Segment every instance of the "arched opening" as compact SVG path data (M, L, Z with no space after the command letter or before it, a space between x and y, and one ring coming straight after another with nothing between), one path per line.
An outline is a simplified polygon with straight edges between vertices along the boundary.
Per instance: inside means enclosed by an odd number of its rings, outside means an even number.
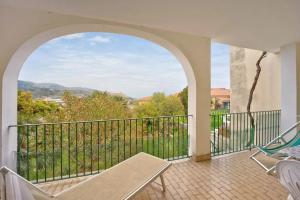
M17 123L17 82L19 73L24 62L32 52L42 44L54 38L65 35L83 32L111 32L131 35L143 38L151 41L169 50L178 60L181 64L185 72L187 78L189 90L189 104L188 113L194 116L193 122L195 118L196 96L196 85L193 71L187 59L179 49L171 43L153 34L134 29L116 26L98 25L92 24L90 25L82 25L68 26L44 32L32 38L22 45L11 59L5 71L3 81L2 124L2 131L7 133L7 127ZM16 160L11 158L7 152L13 154L17 151L16 147L17 137L17 133L11 133L8 135L4 135L2 139L9 141L3 146L5 153L2 152L2 163L11 167L16 168ZM193 134L191 130L189 134ZM191 126L194 126L192 122ZM194 131L194 128L190 129Z

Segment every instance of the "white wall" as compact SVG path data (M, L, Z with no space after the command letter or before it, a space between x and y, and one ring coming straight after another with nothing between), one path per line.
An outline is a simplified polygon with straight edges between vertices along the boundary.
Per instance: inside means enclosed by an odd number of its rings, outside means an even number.
M282 103L281 122L281 127L283 131L287 129L297 122L300 118L297 119L297 117L300 113L300 43L283 46L281 49L281 59L282 71L281 69L282 77L282 85L281 83L282 90L281 99Z
M231 102L230 106L231 112L246 112L249 94L256 72L256 63L262 52L255 50L236 47L231 46L230 69L230 76L231 98ZM276 110L281 108L281 73L280 54L268 53L266 58L263 59L261 63L261 71L259 79L254 93L253 98L251 110L254 111Z

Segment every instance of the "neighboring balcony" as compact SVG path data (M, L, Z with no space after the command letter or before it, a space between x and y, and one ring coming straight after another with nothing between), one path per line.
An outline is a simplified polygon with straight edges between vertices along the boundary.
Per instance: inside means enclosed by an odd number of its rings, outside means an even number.
M189 159L189 145L190 141L189 132L189 127L193 117L189 115L152 117L146 118L116 119L88 121L33 124L10 126L11 129L18 129L17 171L25 178L37 184L43 189L53 194L80 182L84 180L91 175L96 174L142 151L173 162L171 169L166 172L167 191L164 195L156 187L155 182L143 190L135 199L178 199L182 198L207 199L213 198L220 199L248 199L261 197L263 199L284 199L288 194L280 185L274 176L267 175L265 171L248 158L254 145L265 145L280 134L280 110L253 112L256 124L252 144L248 143L251 139L249 117L246 113L230 113L226 111L211 113L211 156L213 157L211 161L195 162ZM273 164L277 160L271 159L265 159L266 164Z
M189 126L193 116L187 115L181 115L179 116L166 116L142 118L118 119L72 122L47 123L35 124L25 124L10 127L10 129L17 129L18 133L17 164L17 169L18 173L27 179L35 183L39 183L89 175L98 173L140 152L145 152L164 159L173 160L183 159L189 157ZM212 112L211 117L211 156L215 156L252 149L253 145L249 143L251 139L249 117L246 113L229 113L226 110L221 112ZM279 134L280 124L280 110L273 111L252 112L256 122L255 133L252 144L257 145L265 145Z

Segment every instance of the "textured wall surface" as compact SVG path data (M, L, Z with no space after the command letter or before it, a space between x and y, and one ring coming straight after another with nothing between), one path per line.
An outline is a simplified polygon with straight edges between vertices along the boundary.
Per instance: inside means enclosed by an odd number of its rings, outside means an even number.
M256 73L256 63L261 54L261 51L236 47L231 47L230 56L230 75L231 97L231 112L245 112L247 105L249 93ZM262 70L254 93L252 105L250 110L257 111L272 110L281 108L281 75L280 58L279 54L268 53L266 58L262 59L261 66Z

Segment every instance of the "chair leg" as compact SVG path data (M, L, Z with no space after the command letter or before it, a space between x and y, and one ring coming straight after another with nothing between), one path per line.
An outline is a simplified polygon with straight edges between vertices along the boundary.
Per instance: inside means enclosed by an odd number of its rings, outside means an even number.
M270 168L266 171L267 174L271 174L275 169L276 166L274 166Z
M275 172L276 165L267 170L267 174L272 174L270 173L274 171ZM291 158L291 156L289 156L285 158L282 160L287 160Z
M257 155L260 153L261 153L261 151L257 151L249 157L252 159Z
M255 162L265 170L267 174L271 174L271 172L273 172L275 168L275 166L270 167L272 168L267 168L264 164L255 158L255 156L256 156L261 153L263 152L260 151L258 151L256 152L250 156L250 159L254 160Z
M259 163L259 167L260 166L264 169L265 169L267 174L270 174L275 171L276 166L275 165L270 168L268 168L261 162L254 157L256 156L260 153L263 153L260 151L258 151L256 152L250 156L250 159L254 160L258 165ZM289 159L292 157L290 156L289 156L284 159L285 160Z
M160 178L162 186L163 192L167 191L166 190L165 182L163 176L164 175L160 175Z

